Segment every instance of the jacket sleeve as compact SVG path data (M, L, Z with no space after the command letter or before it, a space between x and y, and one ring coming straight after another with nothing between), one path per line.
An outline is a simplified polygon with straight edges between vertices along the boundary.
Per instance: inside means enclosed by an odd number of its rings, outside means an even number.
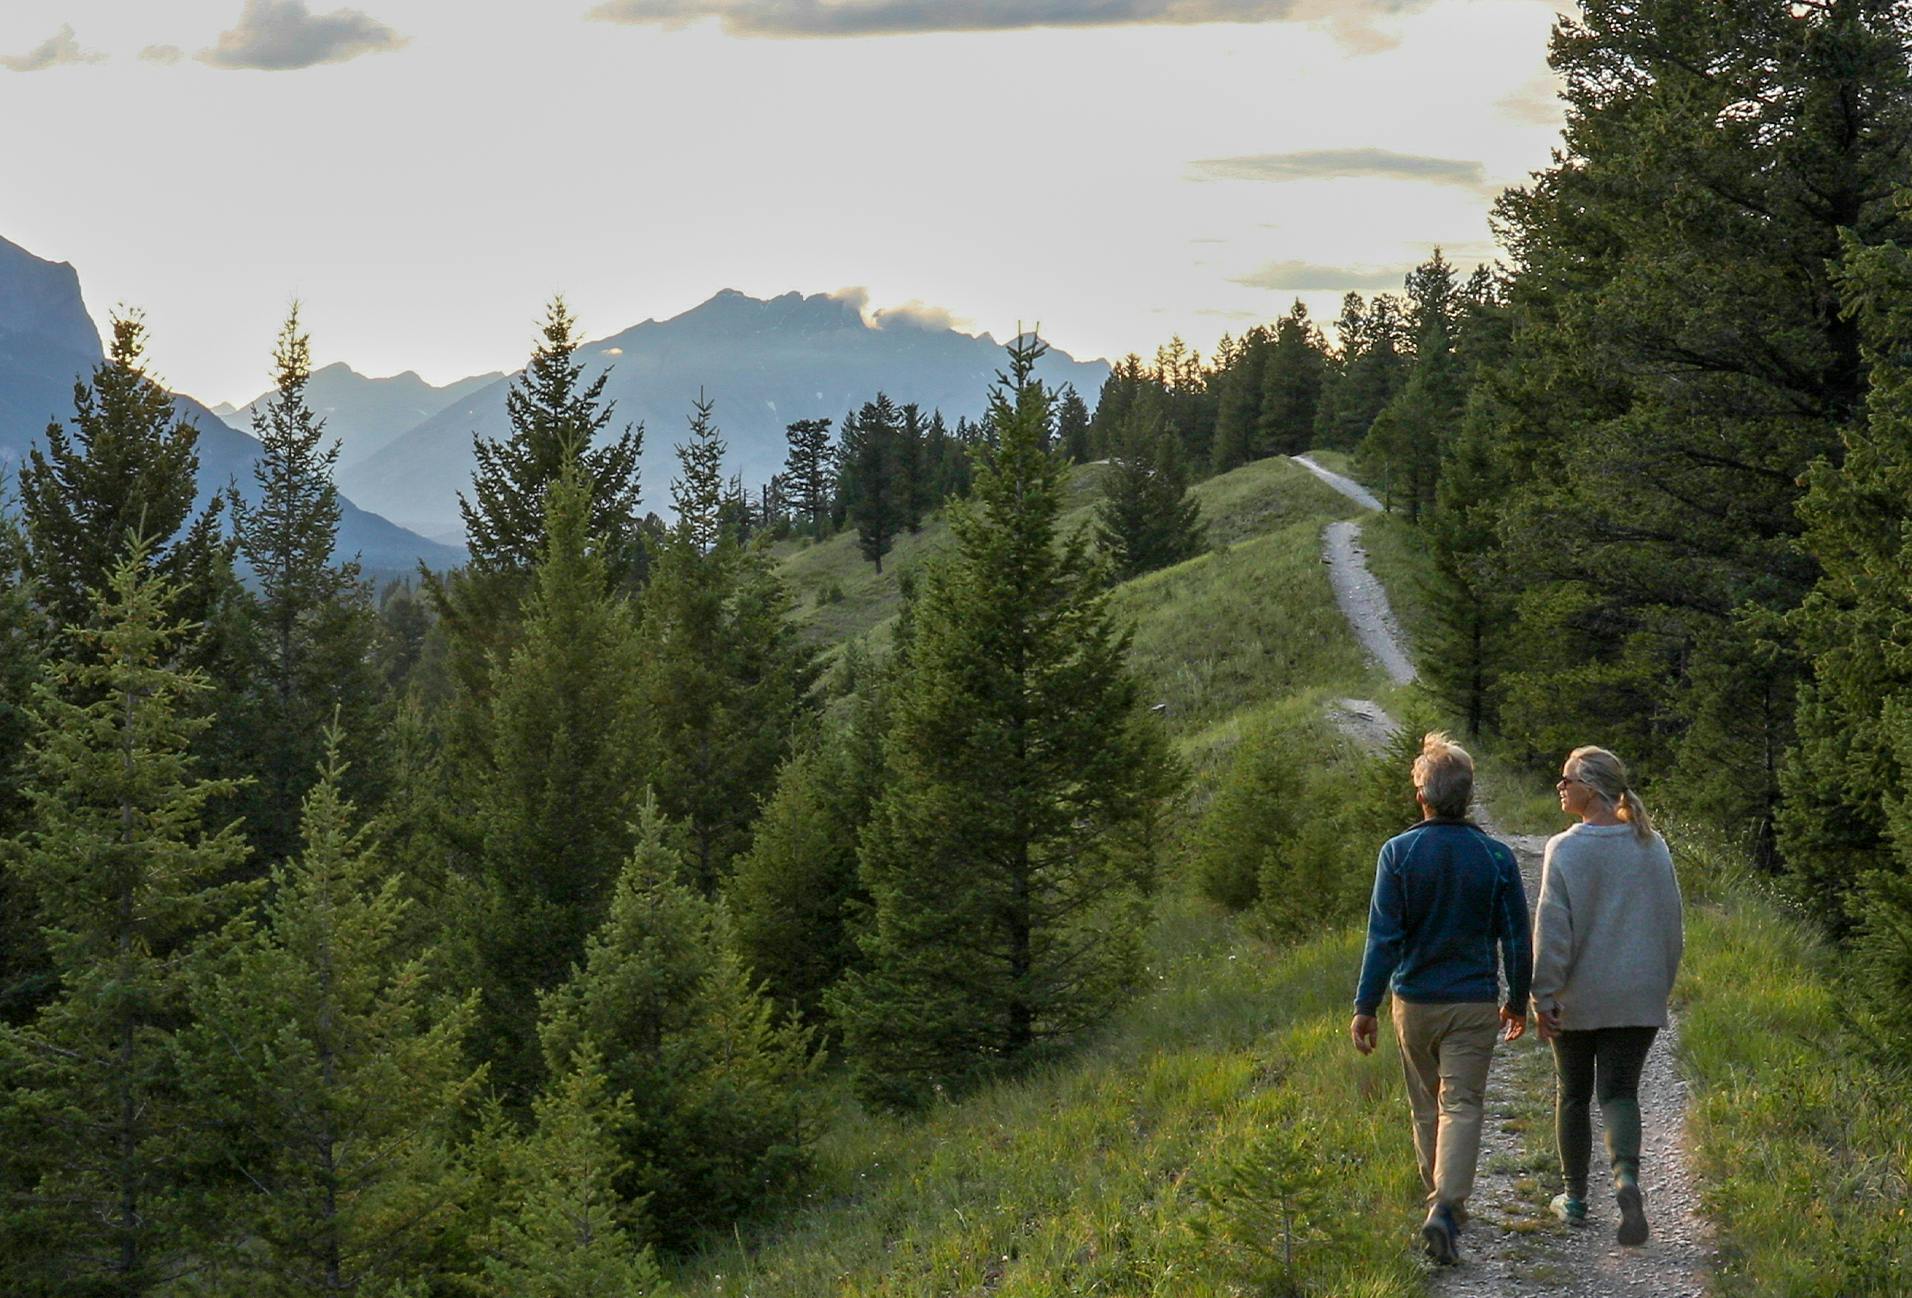
M1355 999L1355 1009L1358 1014L1372 1015L1376 1013L1391 978L1400 961L1405 938L1405 912L1404 895L1388 849L1385 844L1379 855L1369 914L1365 954Z
M1544 858L1539 898L1535 910L1534 965L1531 994L1537 1012L1547 1012L1557 1008L1557 999L1571 970L1573 946L1573 920L1569 898L1556 869L1554 841L1549 841Z
M1496 917L1502 966L1507 982L1506 1008L1517 1014L1526 1014L1533 973L1533 954L1530 940L1528 908L1517 859L1509 848L1502 864L1505 878L1500 893L1502 898L1501 913Z
M1671 909L1670 919L1666 925L1667 965L1669 978L1676 975L1684 948L1683 925L1683 900L1671 859L1662 839L1661 845L1664 856L1665 874Z

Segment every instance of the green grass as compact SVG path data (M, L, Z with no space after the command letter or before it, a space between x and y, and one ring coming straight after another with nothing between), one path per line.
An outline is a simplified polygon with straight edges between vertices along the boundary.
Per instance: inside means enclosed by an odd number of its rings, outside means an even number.
M1359 956L1359 936L1349 931L1280 952L1244 938L1232 923L1198 902L1167 900L1154 937L1153 991L1132 1004L1098 1041L1071 1057L916 1119L870 1117L851 1108L825 1140L806 1206L750 1238L721 1243L677 1268L673 1281L685 1296L986 1294L1036 1296L1098 1293L1215 1296L1266 1292L1267 1276L1198 1238L1193 1227L1211 1213L1200 1195L1239 1150L1274 1127L1276 1114L1307 1113L1327 1156L1316 1173L1344 1230L1333 1246L1303 1244L1299 1257L1309 1293L1405 1297L1420 1292L1419 1269L1406 1247L1418 1189L1392 1045L1363 1061L1345 1042L1346 992Z
M1834 1298L1901 1293L1912 1268L1912 1149L1912 1082L1871 1058L1869 1043L1855 1025L1851 990L1836 985L1828 948L1803 922L1749 882L1727 883L1717 899L1689 912L1687 959L1676 997L1682 1009L1683 1067L1692 1085L1690 1126L1706 1209L1715 1222L1723 1253L1715 1288L1725 1298Z
M1361 937L1349 929L1285 950L1259 943L1223 914L1171 884L1151 935L1150 986L1089 1044L917 1119L868 1114L840 1089L829 1098L806 1195L674 1266L673 1282L683 1295L1169 1294L1194 1298L1279 1292L1267 1256L1200 1236L1203 1225L1238 1234L1255 1204L1220 1211L1204 1196L1256 1142L1282 1138L1304 1113L1312 1151L1302 1173L1327 1204L1333 1241L1303 1238L1297 1255L1303 1292L1373 1298L1419 1294L1420 1268L1408 1247L1419 1192L1393 1045L1364 1061L1344 1037ZM1195 772L1197 804L1244 730L1280 715L1317 712L1332 695L1373 693L1380 683L1340 621L1318 552L1321 527L1358 511L1297 465L1272 459L1198 485L1212 552L1119 589L1115 607L1135 625L1133 664ZM949 544L946 524L935 518L888 557L880 579L847 537L782 546L783 574L800 597L807 634L822 645L877 631L898 609L898 575L930 561ZM1096 496L1094 465L1073 475L1067 527L1087 521ZM813 598L834 585L841 600Z

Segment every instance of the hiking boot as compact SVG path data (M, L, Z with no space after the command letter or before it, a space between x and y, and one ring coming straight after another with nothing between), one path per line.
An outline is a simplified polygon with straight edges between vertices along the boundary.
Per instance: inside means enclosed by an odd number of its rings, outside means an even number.
M1629 1180L1621 1184L1616 1193L1616 1201L1621 1218L1616 1235L1617 1242L1622 1245L1637 1246L1644 1244L1649 1236L1649 1227L1644 1210L1643 1195L1637 1183Z
M1437 1203L1430 1211L1421 1230L1423 1250L1434 1263L1440 1266L1451 1265L1459 1261L1458 1233L1452 1212L1447 1205Z
M1554 1196L1550 1204L1550 1209L1553 1215L1569 1226L1580 1227L1586 1225L1587 1211L1584 1200L1565 1193Z

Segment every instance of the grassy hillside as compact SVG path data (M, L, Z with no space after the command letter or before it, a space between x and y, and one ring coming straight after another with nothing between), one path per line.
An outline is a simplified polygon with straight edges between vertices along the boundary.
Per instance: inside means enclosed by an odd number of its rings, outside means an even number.
M1151 938L1150 990L1082 1050L915 1120L868 1115L845 1096L834 1097L817 1148L819 1169L805 1199L679 1265L672 1280L687 1295L1160 1293L1194 1297L1272 1292L1286 1273L1269 1217L1287 1195L1294 1209L1293 1274L1310 1292L1379 1296L1418 1294L1420 1268L1405 1246L1417 1193L1396 1061L1388 1049L1362 1061L1343 1037L1359 946L1352 930L1280 950L1248 938L1232 920L1171 884ZM1318 554L1321 527L1352 512L1341 498L1286 461L1262 461L1198 487L1215 551L1119 589L1118 608L1135 623L1134 661L1204 785L1240 731L1293 696L1371 693L1381 683L1344 631ZM783 570L800 591L836 582L841 601L805 602L806 625L821 644L874 630L895 613L898 577L949 543L939 520L900 546L879 580L846 538L786 549ZM1083 521L1093 500L1093 469L1073 483L1074 519ZM1287 1169L1283 1179L1242 1189L1242 1167Z

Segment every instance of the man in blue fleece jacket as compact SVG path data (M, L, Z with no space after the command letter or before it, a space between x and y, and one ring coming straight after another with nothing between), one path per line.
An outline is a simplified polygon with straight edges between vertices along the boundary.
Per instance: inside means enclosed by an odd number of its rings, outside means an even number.
M1466 819L1473 783L1473 759L1439 732L1427 734L1412 773L1423 822L1384 843L1379 855L1351 1034L1357 1051L1368 1055L1377 1045L1377 1013L1385 991L1393 990L1393 1015L1415 1127L1415 1144L1429 1211L1421 1233L1426 1252L1440 1265L1458 1260L1458 1236L1478 1159L1486 1081L1497 1035L1504 1023L1508 1041L1523 1035L1532 970L1527 903L1514 852Z

